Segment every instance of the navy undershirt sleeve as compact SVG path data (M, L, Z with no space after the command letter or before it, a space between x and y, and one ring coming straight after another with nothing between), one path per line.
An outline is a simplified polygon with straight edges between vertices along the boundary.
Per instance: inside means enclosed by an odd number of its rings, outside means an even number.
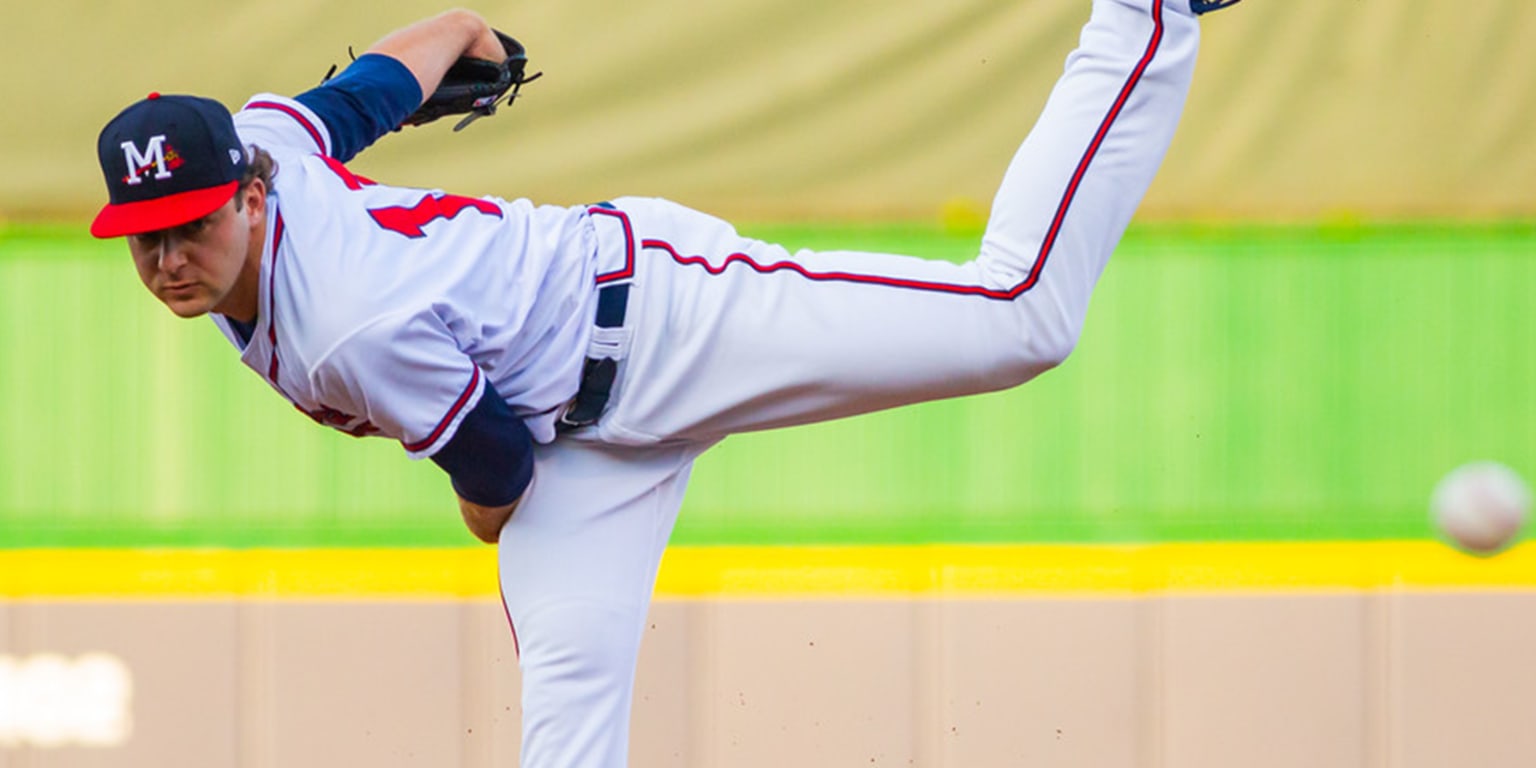
M390 56L365 52L337 76L294 98L318 115L330 131L333 158L345 162L351 159L383 135L398 128L404 120L421 105L423 97L419 81L404 64Z
M533 471L533 439L525 424L487 383L479 402L462 420L454 436L430 458L449 474L455 493L466 500L484 506L502 506L517 500L530 483Z

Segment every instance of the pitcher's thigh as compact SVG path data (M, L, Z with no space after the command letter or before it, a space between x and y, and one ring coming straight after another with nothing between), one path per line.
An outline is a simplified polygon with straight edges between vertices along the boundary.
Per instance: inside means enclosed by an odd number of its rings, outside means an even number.
M975 261L963 264L873 252L789 252L780 246L740 238L726 228L672 241L649 239L640 256L644 268L637 277L641 303L629 359L605 428L627 438L695 438L820 421L922 401L992 391L1022 383L1057 364L1075 342L1081 318L1060 309L1060 286L1046 280L1024 292L1013 292L1012 274L989 274L987 264Z

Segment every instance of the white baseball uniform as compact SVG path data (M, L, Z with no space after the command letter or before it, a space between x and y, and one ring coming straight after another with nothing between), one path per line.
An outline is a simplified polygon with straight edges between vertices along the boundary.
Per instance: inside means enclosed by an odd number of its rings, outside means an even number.
M1076 343L1093 286L1147 189L1174 134L1194 67L1199 29L1186 0L1094 0L1092 16L1040 118L1015 155L997 194L978 257L964 264L860 252L796 252L742 237L720 220L659 199L620 198L605 206L558 208L372 184L328 158L330 138L324 123L294 99L260 95L235 116L241 136L277 157L257 324L250 338L221 317L217 321L251 367L316 420L355 434L379 434L400 440L414 458L435 453L490 384L528 425L536 441L534 479L500 538L501 586L524 672L522 765L529 768L625 765L634 670L654 581L695 458L727 434L819 421L903 404L1015 387L1060 363ZM611 391L595 424L557 432L556 424L581 386L589 360L615 360ZM628 285L625 306L601 323L600 288Z

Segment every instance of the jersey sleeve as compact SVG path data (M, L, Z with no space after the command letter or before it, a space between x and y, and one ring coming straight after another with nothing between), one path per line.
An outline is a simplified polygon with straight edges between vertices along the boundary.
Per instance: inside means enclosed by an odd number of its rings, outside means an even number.
M400 61L384 54L366 53L349 65L341 74L317 87L298 95L295 100L307 107L325 123L332 141L330 156L345 163L384 135L398 128L406 118L421 105L423 97L421 87L414 74Z
M460 350L449 328L428 309L418 313L386 316L365 325L339 342L310 370L310 379L320 400L330 407L363 417L385 435L399 440L410 457L418 459L434 455L454 436L464 418L487 392L486 379L476 364Z
M390 56L368 53L357 59L338 76L293 98L266 93L253 96L234 117L243 141L269 149L280 148L310 154L317 153L346 162L387 133L396 129L422 102L420 83L404 64Z
M501 398L489 381L479 403L463 418L454 435L431 459L449 474L454 491L465 500L485 506L503 506L519 499L531 482L534 464L533 439L526 425Z

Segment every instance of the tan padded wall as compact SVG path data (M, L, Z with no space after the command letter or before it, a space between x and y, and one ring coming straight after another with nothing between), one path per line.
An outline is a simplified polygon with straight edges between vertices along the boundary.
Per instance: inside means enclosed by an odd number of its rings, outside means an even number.
M1374 592L1274 595L1156 595L1083 599L658 601L651 612L637 677L631 747L633 768L778 768L782 766L918 766L925 768L1525 768L1536 763L1536 729L1530 728L1530 691L1536 690L1536 592ZM493 601L0 602L0 660L107 653L132 670L132 733L119 747L0 745L0 768L333 768L489 768L515 765L520 731L516 658L500 605Z
M1088 0L890 0L881 3L798 0L590 0L586 2L484 2L473 7L527 44L534 67L547 73L514 111L454 135L446 122L388 138L354 167L383 181L571 205L625 195L660 195L733 218L933 217L946 200L987 201L1013 151L1038 112L1087 13ZM1501 216L1535 214L1536 142L1529 139L1536 116L1536 3L1520 0L1461 2L1333 0L1252 0L1204 20L1206 43L1185 122L1142 217ZM419 0L393 2L277 0L251 5L165 0L151 4L58 0L48 3L7 3L0 13L0 64L8 74L0 125L0 220L88 216L104 199L93 147L98 130L118 109L152 90L203 93L236 107L255 91L295 94L388 31L444 7Z

